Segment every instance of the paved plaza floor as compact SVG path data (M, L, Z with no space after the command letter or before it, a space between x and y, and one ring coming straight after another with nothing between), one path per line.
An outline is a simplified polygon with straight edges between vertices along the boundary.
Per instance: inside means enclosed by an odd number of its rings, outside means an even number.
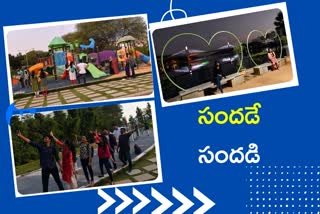
M31 96L15 100L15 105L17 109L51 106L56 106L66 104L80 103L84 102L97 101L101 101L113 99L133 97L145 95L150 95L153 91L153 87L152 74L148 73L136 77L128 79L124 78L119 80L109 81L104 82L82 87L67 89L56 92L49 92L47 97L40 95L39 97Z

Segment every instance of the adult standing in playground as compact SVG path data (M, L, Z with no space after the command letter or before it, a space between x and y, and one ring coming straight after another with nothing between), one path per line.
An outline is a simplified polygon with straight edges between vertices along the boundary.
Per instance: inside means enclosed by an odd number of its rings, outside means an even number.
M114 75L114 69L112 64L113 62L112 56L110 56L109 59L109 67L111 76L113 73Z
M222 93L223 93L223 89L221 83L222 77L226 78L226 77L223 72L220 64L218 61L216 61L213 69L213 78L212 83L213 81L216 85L218 89Z
M71 85L75 85L76 84L77 76L76 69L74 65L73 61L71 61L69 67L67 68L69 75L69 77Z
M85 63L81 60L83 59L80 59L78 65L77 63L77 67L79 71L79 83L81 83L81 79L83 79L83 83L86 84L86 69L88 66L89 65Z
M43 138L44 144L34 142L22 135L22 134L19 130L16 135L26 143L34 147L35 148L37 148L40 155L40 162L42 177L43 192L48 192L49 176L52 175L60 190L64 190L63 184L62 183L60 179L58 168L57 168L56 164L57 162L61 170L62 169L62 165L58 155L58 153L56 149L52 144L51 146L51 141L50 136L46 135L43 136Z
M48 73L45 71L43 70L45 69L41 69L40 73L41 83L41 88L43 96L47 96L48 92L48 88L47 77Z
M33 70L30 76L31 76L32 91L35 95L37 98L39 95L39 87L38 83L39 79L37 75L36 75L34 71Z
M29 78L30 74L29 76L29 72L26 67L23 71L24 75L23 74L24 78L24 84L26 87L27 88L31 87L30 86Z
M136 65L134 57L133 58L132 53L130 53L129 56L129 63L131 71L131 77L134 78L136 77L135 73L135 69L134 71Z

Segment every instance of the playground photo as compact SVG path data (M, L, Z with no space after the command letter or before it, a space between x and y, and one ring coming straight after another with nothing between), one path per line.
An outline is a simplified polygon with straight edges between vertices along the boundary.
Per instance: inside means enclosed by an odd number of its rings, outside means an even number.
M222 97L255 92L263 90L296 86L298 83L293 53L292 44L286 9L273 8L249 13L245 10L238 10L237 14L225 12L220 16L213 14L189 18L188 24L171 22L171 24L156 23L150 25L153 39L155 57L157 61L157 72L163 105L169 105L203 100L207 100Z
M11 100L17 109L31 108L97 101L113 100L137 97L148 97L152 95L153 91L151 64L149 54L149 44L147 30L147 19L146 15L131 16L72 21L4 27L7 58L7 68L9 83L12 89Z
M28 196L42 193L100 187L110 187L134 185L138 183L157 183L162 181L157 131L154 106L154 102L137 102L131 103L88 108L20 115L11 117L11 133L12 138L11 145L15 178L16 196Z

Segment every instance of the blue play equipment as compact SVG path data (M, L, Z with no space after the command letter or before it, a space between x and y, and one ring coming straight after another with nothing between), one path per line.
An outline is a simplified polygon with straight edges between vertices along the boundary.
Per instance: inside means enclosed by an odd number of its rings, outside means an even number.
M82 50L87 49L94 49L95 45L95 40L92 38L89 39L90 43L89 45L80 44L80 47Z

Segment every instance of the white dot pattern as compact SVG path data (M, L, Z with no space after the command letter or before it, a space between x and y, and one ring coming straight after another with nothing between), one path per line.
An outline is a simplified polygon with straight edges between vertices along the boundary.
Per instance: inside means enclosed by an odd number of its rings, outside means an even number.
M320 214L320 170L320 166L251 166L246 168L249 169L249 176L246 180L249 187L249 199L246 204L246 207L250 214Z

